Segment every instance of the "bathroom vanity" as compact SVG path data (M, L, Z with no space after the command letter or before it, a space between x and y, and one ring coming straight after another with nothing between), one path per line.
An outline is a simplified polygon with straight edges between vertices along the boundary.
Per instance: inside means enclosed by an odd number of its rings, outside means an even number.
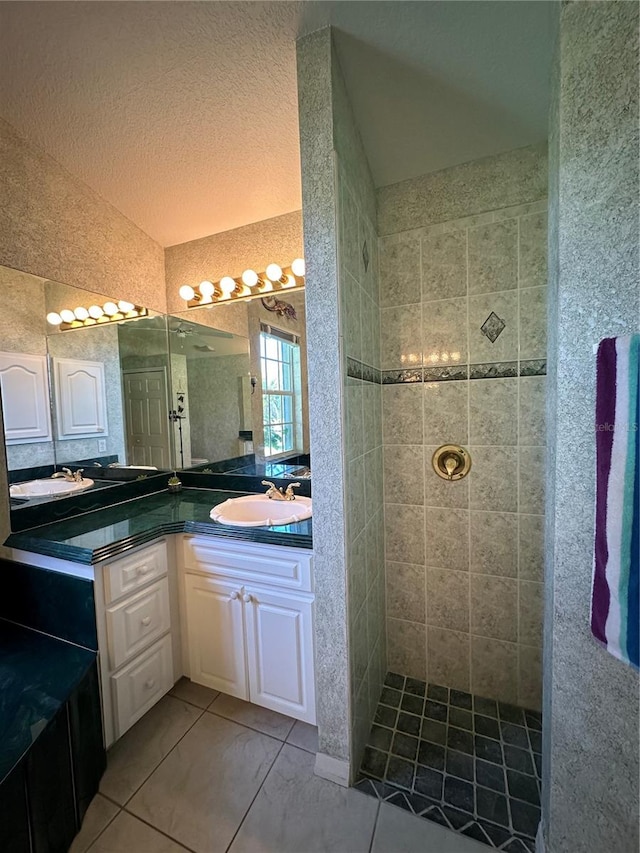
M152 707L183 674L199 683L312 724L316 722L313 635L314 599L310 520L279 527L239 528L216 524L209 519L210 508L238 494L218 490L186 489L180 494L158 493L9 536L11 559L93 580L105 746L112 744Z

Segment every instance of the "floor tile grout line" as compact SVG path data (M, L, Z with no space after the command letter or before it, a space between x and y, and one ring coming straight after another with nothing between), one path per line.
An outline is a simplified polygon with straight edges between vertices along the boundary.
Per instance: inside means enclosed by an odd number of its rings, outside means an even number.
M144 780L127 799L121 808L124 809L128 806L131 801L138 793L143 786L148 782L150 778L176 748L201 718L205 712L203 709L197 709L201 712L193 722L180 737L167 753L154 767L145 778Z
M124 807L123 807L122 811L129 815L131 817L139 821L152 829L179 846L192 853L198 853L198 851L159 828L146 819Z
M369 846L368 853L372 853L373 846L377 830L381 807L382 800L378 797L378 803L376 811L375 819L373 825L373 829Z
M118 816L123 809L117 804L109 798L105 797L108 801L117 806L117 810L114 814L91 841L82 853L90 853L90 851L93 846ZM75 836L74 841L79 836L79 831ZM94 795L95 798L98 794ZM80 830L82 829L82 824Z
M295 724L295 720L293 720L292 724L285 738L283 739L273 734L270 734L231 717L226 716L220 713L206 708L205 712L222 719L241 725L250 730L256 733L269 737L282 743L287 743L286 739L290 734L294 724Z
M225 853L228 853L232 846L246 819L262 789L270 775L286 743L283 740L265 776L250 803L228 845L225 849Z

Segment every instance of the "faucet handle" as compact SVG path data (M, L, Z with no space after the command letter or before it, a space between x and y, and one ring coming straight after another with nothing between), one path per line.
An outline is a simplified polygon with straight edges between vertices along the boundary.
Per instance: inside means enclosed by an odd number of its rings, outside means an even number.
M273 493L277 493L278 491L275 485L275 484L270 481L262 480L262 485L265 485L269 487L266 493L270 498Z
M78 482L82 481L83 477L82 476L84 469L77 469L73 474L73 479Z
M302 485L298 482L295 482L288 485L285 493L285 497L289 500L295 500L295 495L293 491L294 488L298 488Z

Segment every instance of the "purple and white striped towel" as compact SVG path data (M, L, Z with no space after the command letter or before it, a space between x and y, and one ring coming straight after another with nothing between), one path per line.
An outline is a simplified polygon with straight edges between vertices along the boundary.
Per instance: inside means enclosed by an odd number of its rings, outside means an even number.
M597 353L596 417L596 495L594 567L591 608L591 629L594 636L615 657L638 668L640 664L640 367L640 334L602 340Z

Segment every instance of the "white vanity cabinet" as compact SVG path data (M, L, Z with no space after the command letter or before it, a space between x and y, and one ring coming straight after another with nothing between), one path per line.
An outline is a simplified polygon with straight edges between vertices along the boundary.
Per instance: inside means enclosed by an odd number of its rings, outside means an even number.
M95 580L96 611L104 720L105 741L107 746L120 737L158 701L170 690L180 673L175 671L174 644L180 632L172 632L172 622L177 625L178 608L175 572L171 574L168 553L172 544L163 539L116 559L100 564Z
M313 632L312 555L303 549L231 541L202 536L183 536L181 561L185 660L182 665L193 681L312 724L316 722Z

